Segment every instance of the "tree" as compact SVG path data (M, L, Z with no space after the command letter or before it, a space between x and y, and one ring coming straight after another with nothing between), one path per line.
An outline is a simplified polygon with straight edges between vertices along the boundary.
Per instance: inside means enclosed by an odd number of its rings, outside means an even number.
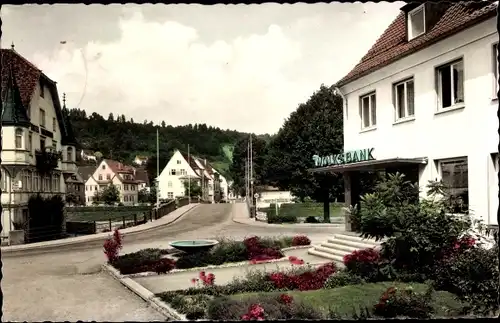
M161 123L161 127L164 128L166 127L166 125L165 121L162 121Z
M331 88L321 85L320 89L311 96L306 103L300 104L297 110L291 114L277 134L270 142L263 175L268 179L268 183L284 189L289 189L296 196L303 200L308 197L324 204L324 222L330 222L329 202L342 194L343 180L341 176L333 174L312 174L307 170L315 167L312 156L316 154L322 156L339 153L343 150L343 111L342 98L334 93Z
M67 192L65 199L66 203L70 205L74 205L80 203L80 202L77 195L75 193L71 192L69 192L68 194Z
M196 197L201 197L202 195L202 189L198 181L197 180L193 180L189 181L188 180L184 180L183 183L185 191L184 194L185 196Z
M243 189L243 197L244 193L247 153L248 149L249 137L247 137L239 140L234 147L232 154L232 162L229 168L230 175L233 180L233 186L237 191L241 191ZM266 181L265 175L263 173L263 169L267 153L267 145L265 141L252 133L252 158L254 181L254 186L263 185Z
M108 205L111 205L115 203L120 201L120 194L117 188L114 184L110 184L100 192L100 201L101 201Z
M142 188L144 189L139 190L138 195L138 202L141 203L149 203L150 201L150 195L146 188Z

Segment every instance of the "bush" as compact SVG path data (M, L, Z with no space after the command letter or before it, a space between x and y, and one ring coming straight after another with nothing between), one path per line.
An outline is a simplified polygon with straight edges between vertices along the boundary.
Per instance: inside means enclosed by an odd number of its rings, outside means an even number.
M294 300L290 302L286 302L281 295L261 295L237 300L226 297L216 298L209 303L207 311L207 318L211 320L233 320L252 319L253 317L249 315L251 310L260 310L262 314L261 319L271 320L310 319L320 319L324 317L320 312L311 306ZM257 303L260 308L257 308Z
M372 248L360 250L356 250L349 254L345 255L343 259L346 270L353 275L357 275L365 279L366 281L373 282L380 280L381 272L380 274L381 258L379 252Z
M474 313L487 314L494 312L498 310L499 272L498 267L498 246L489 250L478 248L474 248L464 251L444 260L438 265L435 268L433 276L433 285L436 289L450 292L458 296L459 299L470 304L467 310Z
M330 276L326 281L324 285L324 288L330 289L334 288L343 287L349 285L355 285L362 284L366 282L363 278L359 276L346 271L339 271Z
M435 182L428 184L432 188L428 193L431 199L418 200L419 190L418 185L405 180L404 175L397 173L390 174L376 185L374 193L364 195L361 199L359 211L356 215L363 237L380 239L387 238L382 244L381 254L383 258L390 260L396 270L402 269L412 272L431 273L436 262L442 255L442 250L448 250L453 247L459 237L463 235L470 227L471 223L469 216L457 217L449 214L450 206L447 202L448 198L441 199L435 194L444 192L442 185Z
M210 296L201 294L195 295L185 295L179 294L174 292L163 296L162 299L166 302L173 308L177 311L185 315L188 320L194 320L201 319L205 318L206 314L206 309L209 303L213 299Z
M426 319L424 318L430 318L434 311L432 304L432 288L430 288L424 293L416 293L410 288L400 290L394 287L391 287L385 291L380 298L379 302L374 307L373 311L375 315L387 318L402 317Z
M307 236L303 235L298 235L294 237L293 236L292 245L293 246L301 246L310 245L311 243L311 241Z
M186 269L198 267L203 267L211 265L211 256L210 252L202 251L204 252L190 253L184 253L177 259L176 264L177 269Z
M305 223L320 223L320 221L314 216L309 216L305 219Z
M270 209L267 214L267 219L268 223L273 224L291 223L295 223L297 222L297 218L295 215L291 214L285 214L287 213L281 214L282 213L277 214L271 209Z
M125 275L143 272L153 272L162 273L167 272L173 269L174 264L172 260L167 258L161 258L163 251L159 249L144 249L137 252L127 254L120 256L112 262L112 265L119 270L121 274Z
M337 269L335 263L327 263L312 271L306 271L298 274L279 272L269 274L269 280L273 282L276 289L280 289L293 290L297 289L302 291L315 290L322 288L325 282Z
M116 231L115 229L113 236L106 239L103 246L105 255L106 255L108 262L108 263L112 263L118 259L119 251L122 247L122 236L117 229Z

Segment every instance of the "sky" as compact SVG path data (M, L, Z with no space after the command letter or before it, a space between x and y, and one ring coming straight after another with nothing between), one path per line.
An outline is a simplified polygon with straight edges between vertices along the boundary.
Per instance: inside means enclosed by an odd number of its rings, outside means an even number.
M10 48L12 41L17 51L36 65L48 76L57 82L60 95L66 93L67 107L84 109L89 114L96 112L106 117L111 113L133 118L135 122L152 121L157 125L163 121L173 126L186 124L204 123L221 128L258 133L276 133L290 114L323 84L330 86L348 73L359 61L398 14L404 2L358 3L353 4L335 3L302 4L220 5L207 6L199 5L89 5L77 4L2 6L2 48Z

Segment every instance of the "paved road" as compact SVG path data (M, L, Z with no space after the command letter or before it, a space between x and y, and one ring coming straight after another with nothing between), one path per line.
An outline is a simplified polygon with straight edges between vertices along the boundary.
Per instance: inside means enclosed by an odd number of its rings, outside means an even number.
M16 254L7 254L3 256L3 270L2 289L4 294L3 321L74 321L78 320L115 321L127 321L134 320L141 321L164 320L161 315L106 274L101 272L100 266L105 260L102 250L102 241L76 247L72 246L60 247L43 253L27 252ZM142 235L129 236L124 239L124 253L138 250L147 247L167 247L169 242L177 239L204 238L213 238L219 236L230 236L240 238L249 235L271 235L303 233L320 239L333 233L331 228L276 228L252 227L235 223L230 219L234 204L219 204L215 205L200 205L169 226L152 230Z

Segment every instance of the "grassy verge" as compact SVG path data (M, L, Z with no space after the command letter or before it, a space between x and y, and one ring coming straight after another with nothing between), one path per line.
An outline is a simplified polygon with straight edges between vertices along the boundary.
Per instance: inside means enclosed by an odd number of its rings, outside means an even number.
M323 289L311 291L289 291L285 293L293 297L294 301L314 310L321 317L307 316L301 318L337 318L352 319L363 310L367 308L371 310L378 301L382 293L389 287L394 286L404 288L411 285L416 292L423 292L428 288L426 284L382 282L371 284L353 285L331 289ZM260 303L266 308L270 301L285 292L266 292L233 294L226 297L219 294L222 298L207 294L195 293L194 290L188 293L181 291L177 293L170 292L156 295L180 312L194 319L203 318L217 320L239 320L246 310L252 304ZM453 294L446 292L436 291L433 296L435 312L435 317L452 317L458 315L463 304L456 300ZM284 319L280 313L269 314L269 319ZM223 311L213 310L221 303L226 304ZM217 313L214 318L210 316L209 312Z
M142 220L145 213L144 211L120 211L112 212L108 211L100 212L95 211L95 212L66 212L67 221L79 221L83 222L104 221L109 221L110 219L113 221L121 221L125 216L125 220L133 220L136 214L138 220Z
M372 308L378 301L382 293L389 287L394 286L401 288L411 285L416 292L425 292L427 285L415 283L411 284L387 282L380 283L353 285L331 289L323 289L311 291L292 291L287 293L296 299L313 306L318 309L326 315L331 310L342 317L351 318L355 308L356 309ZM434 294L434 305L436 316L441 317L457 315L463 304L455 299L454 295L450 293L437 290ZM270 293L249 293L233 295L229 297L236 300L246 300L274 294L279 295L281 292L272 292Z

